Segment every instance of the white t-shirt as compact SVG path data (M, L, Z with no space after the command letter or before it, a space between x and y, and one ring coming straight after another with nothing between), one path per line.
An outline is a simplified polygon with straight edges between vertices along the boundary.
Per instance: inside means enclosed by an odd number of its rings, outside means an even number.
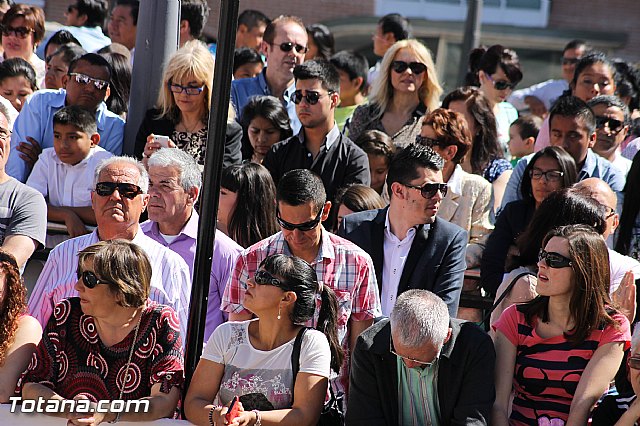
M250 343L248 333L248 326L254 320L224 323L215 329L203 351L202 358L226 366L217 396L218 403L227 405L234 397L254 393L262 393L276 409L291 408L293 377L291 359L295 338L281 346L269 351L256 350ZM305 334L301 346L298 371L329 378L331 357L329 345L325 335L316 330L309 329Z

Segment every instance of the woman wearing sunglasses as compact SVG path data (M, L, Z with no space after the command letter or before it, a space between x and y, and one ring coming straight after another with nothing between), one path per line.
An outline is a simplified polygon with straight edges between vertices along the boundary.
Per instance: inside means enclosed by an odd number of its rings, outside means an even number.
M208 117L212 102L212 84L214 65L214 58L203 43L193 39L177 50L166 65L156 107L147 112L137 134L134 152L138 158L147 158L154 152L162 147L178 147L193 156L201 167L204 167L208 129ZM229 108L223 161L225 167L241 163L242 128L235 120L235 112L229 102ZM168 137L169 141L153 139L155 135Z
M409 39L396 42L385 54L382 60L379 74L373 85L368 104L360 105L354 112L348 130L349 139L356 140L365 130L379 130L390 136L396 146L403 147L414 142L416 137L420 132L422 118L426 112L434 110L439 107L439 98L442 92L431 55L428 49L417 40Z
M145 252L137 245L125 240L101 241L79 252L76 287L79 296L63 300L57 304L44 332L31 363L18 383L24 399L88 399L95 403L102 400L148 400L148 412L122 412L113 405L108 412L80 413L63 412L49 414L83 423L99 424L103 422L132 421L148 421L174 416L184 379L182 347L177 315L172 308L158 304L148 304L150 290L151 266Z
M507 308L494 326L496 355L496 399L494 404L492 425L528 425L551 424L586 425L593 406L606 390L616 373L630 342L629 321L614 308L609 297L609 259L606 245L602 236L588 226L572 225L553 229L546 236L538 256L538 280L536 289L539 296L529 302Z
M19 57L30 63L36 72L36 81L41 82L45 75L45 62L39 58L35 53L36 48L43 38L45 33L45 16L43 11L40 7L17 3L13 5L6 13L2 19L1 25L3 54L1 60Z
M248 286L245 292L244 306L253 312L257 318L249 321L224 323L215 330L205 348L190 385L185 401L185 412L188 420L197 425L226 425L224 415L230 402L237 396L241 403L241 412L234 424L249 425L272 424L300 426L317 424L327 392L330 370L338 371L344 357L337 337L337 300L332 290L317 280L315 271L309 264L298 258L282 254L266 257L252 278L247 281ZM299 373L293 377L292 362L294 342L306 323L313 317L317 302L321 303L317 330L308 329L303 335L299 355Z

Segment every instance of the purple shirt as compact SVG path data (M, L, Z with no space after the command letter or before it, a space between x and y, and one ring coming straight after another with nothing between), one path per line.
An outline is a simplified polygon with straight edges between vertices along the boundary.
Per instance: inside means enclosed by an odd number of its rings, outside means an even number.
M220 231L216 231L209 287L207 312L204 339L206 343L216 327L227 320L227 313L220 310L221 298L235 262L242 248L237 243ZM180 255L189 266L192 280L198 229L199 214L194 210L189 220L180 233L178 237L169 244L160 233L158 223L149 220L141 224L141 228L147 236Z

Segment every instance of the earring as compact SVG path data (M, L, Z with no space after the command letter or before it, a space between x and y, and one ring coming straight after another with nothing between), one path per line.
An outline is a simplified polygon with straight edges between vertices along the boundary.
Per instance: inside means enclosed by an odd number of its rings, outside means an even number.
M281 305L279 305L279 308L277 318L279 321L281 318Z

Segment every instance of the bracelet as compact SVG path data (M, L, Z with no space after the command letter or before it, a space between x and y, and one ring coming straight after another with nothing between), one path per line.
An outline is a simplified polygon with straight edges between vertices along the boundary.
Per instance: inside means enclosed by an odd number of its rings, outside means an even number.
M212 406L209 412L208 417L210 425L211 426L215 426L215 424L213 420L213 413L217 406L215 405L213 406Z
M261 426L261 414L259 410L255 409L251 411L256 414L256 420L254 424L254 426Z

